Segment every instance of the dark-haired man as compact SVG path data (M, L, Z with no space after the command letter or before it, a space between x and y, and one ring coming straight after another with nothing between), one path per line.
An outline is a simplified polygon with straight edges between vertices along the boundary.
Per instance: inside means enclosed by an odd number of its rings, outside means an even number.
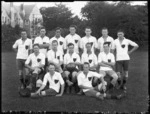
M45 63L45 55L43 53L39 52L40 47L39 44L34 44L33 47L34 53L30 54L26 61L25 62L25 66L28 68L32 75L31 74L30 80L31 78L30 82L30 86L29 84L28 88L32 88L33 91L35 91L36 87L36 80L38 79L38 75L42 72L43 72Z
M96 53L95 52L95 50L96 50L98 46L97 45L97 39L93 36L91 35L92 31L90 27L86 27L85 30L85 34L86 34L81 40L80 44L80 48L81 48L83 53L86 53L87 52L86 45L87 43L91 43L92 47L92 52Z
M57 27L55 31L55 36L50 39L50 49L52 49L52 41L55 40L58 42L58 50L61 51L61 52L64 56L64 50L66 50L66 46L65 37L64 39L61 35L61 28Z
M111 53L114 45L114 39L108 35L108 29L104 27L103 29L102 27L102 38L101 36L98 40L98 48L100 52L103 52L104 51L103 46L104 42L109 42L110 43L110 47L111 51L110 49Z
M99 53L98 58L98 63L100 66L99 72L104 78L106 75L110 75L108 76L112 77L111 84L110 82L109 89L116 87L116 84L118 77L116 73L113 69L113 68L115 64L115 58L113 54L111 53L110 52L110 43L108 42L104 42L103 47L104 51Z
M24 74L24 73L24 69L26 73L27 72L25 66L25 62L28 56L32 51L32 40L28 38L27 39L27 34L25 30L22 30L21 33L21 38L16 41L13 46L13 48L17 53L16 59L18 71L19 79L20 77L21 87L22 89L25 88L27 80L27 77L24 79L23 73L25 76L26 74Z
M55 65L51 63L50 63L48 67L49 70L47 71L50 71L46 73L44 77L42 85L35 93L31 93L31 97L47 96L62 96L64 91L64 85L65 87L64 82L64 81L60 73L56 72L55 71ZM49 81L49 88L47 89L45 89L46 86ZM61 88L61 92L60 90Z
M102 100L105 98L119 99L125 96L123 95L125 94L117 95L111 95L107 93L107 94L105 93L107 84L106 80L105 82L101 74L99 74L95 72L89 71L89 66L90 66L88 62L85 62L83 66L83 71L79 74L77 78L78 84L78 85L83 91L86 96L94 97L99 99ZM102 83L98 85L95 87L92 86L92 83L93 77L96 77L100 79Z
M120 85L119 88L125 90L126 90L126 86L125 85L128 78L128 72L130 57L128 56L132 53L139 47L138 44L137 44L129 39L125 38L124 36L124 32L123 30L119 30L117 33L118 37L114 42L114 50L116 50L116 71L118 75L118 84ZM129 52L128 48L129 45L133 46L133 47ZM123 80L121 82L121 74L122 72L122 76Z
M69 28L70 34L68 34L65 38L66 43L66 47L67 47L69 43L73 43L74 45L74 50L78 55L79 53L79 46L81 38L77 33L76 35L76 31L77 27L75 25L71 25Z
M77 77L77 73L79 70L79 65L81 64L80 61L80 57L74 50L74 45L73 43L69 43L68 45L68 49L69 49L67 53L65 54L64 59L64 72L65 76L64 78L66 82L67 86L67 93L69 93L71 88L72 91L70 92L74 93L75 91L75 87L77 82L76 75Z
M54 64L56 68L55 69L57 72L62 73L63 72L61 66L63 63L63 55L61 51L61 50L58 49L58 44L57 40L53 40L52 43L52 49L47 52L48 64L51 63L53 63Z

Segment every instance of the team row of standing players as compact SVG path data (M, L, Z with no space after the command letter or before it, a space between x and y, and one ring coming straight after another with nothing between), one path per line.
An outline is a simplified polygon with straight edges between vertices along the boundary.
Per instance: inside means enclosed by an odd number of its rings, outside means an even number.
M72 77L76 76L76 80L77 78L81 72L78 72L80 68L78 67L73 71L69 71L69 69L66 69L68 64L73 63L79 66L80 65L85 63L89 63L89 70L94 71L96 71L97 66L100 65L99 74L103 77L107 74L111 76L114 79L111 81L113 86L115 86L117 81L120 86L121 84L121 77L122 67L124 71L123 81L123 83L121 87L126 90L125 84L128 77L128 67L130 58L129 55L130 54L138 48L138 45L134 42L124 37L124 32L121 30L117 32L118 37L115 41L112 37L108 36L108 29L103 27L102 32L102 37L98 39L98 43L95 37L91 36L92 31L90 27L85 28L85 32L86 36L82 38L78 35L76 33L76 27L74 26L70 26L69 31L70 29L70 34L65 37L66 38L61 37L61 29L59 28L56 29L56 33L54 37L50 39L46 36L45 37L46 30L45 32L45 28L41 28L40 35L40 36L35 38L34 43L35 44L40 44L38 45L34 45L35 49L33 49L34 51L35 52L28 56L28 50L32 48L32 44L30 39L22 38L24 37L26 36L26 32L22 30L22 37L21 39L17 40L13 46L14 49L18 47L17 60L19 71L20 80L22 80L22 75L23 67L25 66L24 64L31 70L33 74L38 74L40 73L42 69L35 69L33 68L40 65L38 61L35 60L39 59L40 63L44 64L45 66L45 61L41 58L47 58L48 62L48 63L52 63L56 66L56 71L63 73L63 71L61 65L64 64L64 74L65 80L67 83L67 85L73 85L73 82L76 82L75 79L71 80L68 79L70 73L72 73ZM134 46L135 47L131 49L133 50L128 51L128 45ZM35 56L37 52L36 48L40 48L38 52L43 53L36 56ZM87 95L94 95L92 89L92 91L88 91ZM113 68L116 60L116 69L117 75L115 72ZM114 50L116 50L116 59L113 54ZM32 66L28 65L32 60ZM95 80L96 79L95 83L97 83L97 78L93 79ZM97 95L98 97L100 96L96 93L96 97ZM97 55L94 53L97 52ZM80 56L81 54L81 58L80 60ZM22 83L25 81L21 81ZM44 95L47 93L43 93ZM98 51L100 52L99 55ZM101 86L104 88L106 87ZM85 93L84 89L83 92ZM49 51L47 50L50 49ZM84 66L83 69L84 71ZM81 90L83 89L82 87ZM49 95L49 90L48 93Z

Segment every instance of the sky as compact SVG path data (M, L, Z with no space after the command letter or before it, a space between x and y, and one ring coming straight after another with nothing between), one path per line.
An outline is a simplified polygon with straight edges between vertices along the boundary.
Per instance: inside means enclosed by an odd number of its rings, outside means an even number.
M80 12L82 7L84 7L86 5L87 1L76 1L74 2L62 2L62 4L64 4L71 10L74 15L75 17L75 15L79 16L80 19L82 17ZM37 4L37 6L38 8L43 7L48 7L55 6L55 4L59 4L61 2L14 2L14 5L19 5L23 3L26 4ZM142 5L148 1L134 1L134 3L133 1L131 5Z

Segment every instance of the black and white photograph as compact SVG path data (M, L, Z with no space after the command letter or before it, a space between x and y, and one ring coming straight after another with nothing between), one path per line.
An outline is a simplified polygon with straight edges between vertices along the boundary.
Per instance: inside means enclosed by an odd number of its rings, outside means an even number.
M2 112L18 112L22 111L27 112L49 112L53 114L54 112L75 113L108 113L112 114L119 113L135 113L148 114L149 101L148 86L149 85L148 76L148 1L84 1L62 2L45 2L41 1L35 2L11 2L1 1L1 42L2 46L1 55L1 68L2 72L1 77L1 100Z

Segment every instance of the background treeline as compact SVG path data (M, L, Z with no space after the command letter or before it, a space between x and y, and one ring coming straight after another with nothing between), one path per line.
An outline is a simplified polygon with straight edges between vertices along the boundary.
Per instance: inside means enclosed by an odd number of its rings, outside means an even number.
M117 37L117 33L116 33L118 29L123 29L125 32L125 37L126 37L134 41L138 42L138 44L142 46L146 43L148 44L148 7L146 3L143 7L138 5L134 6L130 5L130 2L120 1L122 2L115 2L112 4L110 4L106 2L95 2L97 1L92 2L90 1L81 9L82 19L78 18L78 16L74 16L69 8L62 4L58 4L53 7L49 7L45 8L45 7L40 8L40 11L43 16L43 27L44 25L47 31L47 34L50 38L54 36L55 32L54 31L56 27L60 27L63 28L62 31L62 36L64 37L69 33L68 29L71 24L75 24L77 27L77 33L82 37L85 35L84 30L86 26L90 26L92 29L92 35L96 37L98 39L101 35L101 30L103 27L107 27L109 31L109 35L113 37L115 40ZM19 34L20 36L19 30L21 30L18 26L15 28L11 28L11 27L7 25L3 25L2 28L2 43L11 42L13 42L20 37Z

